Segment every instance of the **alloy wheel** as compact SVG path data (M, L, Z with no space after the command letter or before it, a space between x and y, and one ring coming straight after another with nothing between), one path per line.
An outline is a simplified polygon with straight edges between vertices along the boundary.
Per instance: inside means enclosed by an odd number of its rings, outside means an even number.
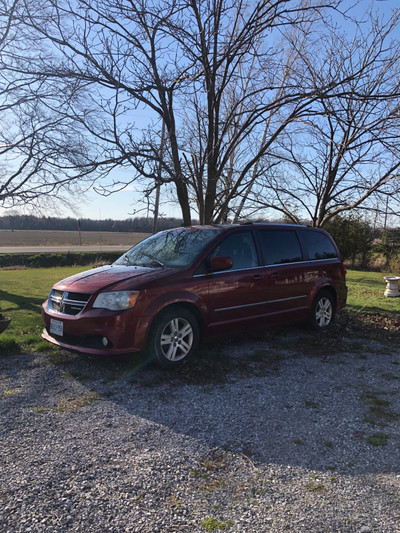
M179 361L187 356L191 349L193 344L194 334L192 327L189 321L184 318L172 318L166 325L161 334L160 341L161 349L166 359L170 361Z

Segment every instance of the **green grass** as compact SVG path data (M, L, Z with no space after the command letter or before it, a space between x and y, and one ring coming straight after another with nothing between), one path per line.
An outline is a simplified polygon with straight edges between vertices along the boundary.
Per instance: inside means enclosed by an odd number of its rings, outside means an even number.
M354 270L350 270L347 277L348 295L348 303L344 314L347 318L349 326L362 335L385 343L398 344L400 333L400 297L394 298L388 298L384 296L386 284L383 278L387 273Z
M41 306L47 297L54 283L64 278L88 268L82 266L78 267L19 270L0 270L0 307L3 315L11 317L11 325L0 335L0 354L23 352L31 353L36 351L45 350L49 351L50 344L42 340L40 335L43 328L41 317Z
M384 392L380 393L366 391L361 395L361 399L368 405L369 409L369 414L365 421L373 425L385 425L388 423L399 421L400 417L400 413L394 412L391 408L391 402L385 398L378 397L380 395L387 394Z
M386 284L383 278L387 273L353 270L347 271L348 300L347 309L350 313L357 313L361 312L375 314L398 314L400 311L400 298L388 298L384 296Z
M326 492L327 488L326 490L325 486L321 483L314 482L310 482L306 484L306 488L309 492L318 493L322 493Z
M22 352L31 353L38 351L54 351L50 344L42 340L40 335L42 330L41 311L41 304L46 299L53 284L57 281L88 268L84 266L20 270L0 270L0 307L3 314L11 317L12 321L9 327L0 337L0 354L5 354ZM348 299L347 312L351 325L356 319L366 331L370 331L371 324L385 335L394 331L400 332L400 298L388 298L384 296L385 284L382 273L350 270L347 277L349 292ZM230 358L225 355L213 362L219 366L229 365ZM214 367L209 369L214 378L217 374ZM199 363L197 357L190 363L195 366ZM257 354L256 359L263 358L265 354Z
M367 438L366 440L367 444L371 445L372 446L384 446L386 445L388 440L388 436L386 434L382 433L375 433Z
M201 526L203 527L205 531L210 532L225 530L233 526L234 524L232 521L228 520L218 520L212 517L209 517L201 522Z

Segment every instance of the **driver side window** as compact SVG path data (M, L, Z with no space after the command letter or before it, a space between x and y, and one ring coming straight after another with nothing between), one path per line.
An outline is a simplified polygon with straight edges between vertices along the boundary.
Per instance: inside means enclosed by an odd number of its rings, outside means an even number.
M228 236L215 248L210 257L221 256L227 256L231 258L233 264L231 270L235 270L251 268L258 266L258 262L256 249L252 233L248 231L245 232L235 233Z

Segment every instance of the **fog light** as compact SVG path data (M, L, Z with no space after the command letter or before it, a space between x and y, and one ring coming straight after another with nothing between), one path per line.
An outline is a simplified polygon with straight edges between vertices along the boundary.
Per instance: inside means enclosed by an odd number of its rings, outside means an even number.
M102 343L104 347L107 347L109 343L109 340L105 337L102 338Z

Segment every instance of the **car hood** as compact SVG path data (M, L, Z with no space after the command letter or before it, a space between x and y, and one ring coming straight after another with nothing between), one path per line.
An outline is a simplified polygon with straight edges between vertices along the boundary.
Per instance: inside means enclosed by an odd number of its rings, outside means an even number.
M133 288L142 283L156 277L163 277L168 274L166 269L154 268L134 266L107 265L82 272L64 279L53 286L58 290L69 291L92 294L100 290L108 288L115 290L128 290ZM131 283L134 279L134 287Z

